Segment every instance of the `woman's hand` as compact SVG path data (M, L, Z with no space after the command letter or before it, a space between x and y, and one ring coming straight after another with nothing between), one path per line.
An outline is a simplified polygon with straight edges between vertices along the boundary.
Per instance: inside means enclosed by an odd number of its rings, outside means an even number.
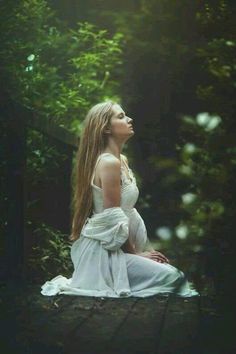
M148 258L157 262L164 263L169 263L169 259L162 254L162 253L158 251L152 250L153 251L148 251L140 253L139 255L144 257Z

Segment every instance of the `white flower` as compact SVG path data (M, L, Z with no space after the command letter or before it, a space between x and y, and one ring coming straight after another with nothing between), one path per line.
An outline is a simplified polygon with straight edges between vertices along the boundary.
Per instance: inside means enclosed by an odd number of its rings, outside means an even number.
M172 235L172 231L170 230L171 229L165 226L163 226L158 228L157 227L156 234L161 240L167 241L171 239Z
M205 112L201 113L199 113L196 117L197 124L201 126L205 126L209 123L210 119L210 117L209 113Z
M184 150L185 151L190 154L194 153L196 151L196 147L195 144L191 143L186 143L183 148Z
M198 125L204 127L206 131L209 131L215 129L219 124L222 120L221 117L217 116L210 116L209 113L205 112L204 113L200 113L196 116L196 120Z
M185 239L187 236L189 231L187 226L185 225L179 225L175 228L176 236L180 239Z
M226 41L226 45L229 46L235 46L235 43L231 41Z
M215 129L220 123L222 121L221 117L217 116L215 116L211 117L211 118L205 129L208 131Z
M190 204L196 199L196 195L192 193L187 193L182 195L182 200L184 204Z
M26 67L25 70L27 72L34 70L33 69L33 65L30 65Z
M35 55L34 54L30 54L27 58L28 61L33 61L35 59Z

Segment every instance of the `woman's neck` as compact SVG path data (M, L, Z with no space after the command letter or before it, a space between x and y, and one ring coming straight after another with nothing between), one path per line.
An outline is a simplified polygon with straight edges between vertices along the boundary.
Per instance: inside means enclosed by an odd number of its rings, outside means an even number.
M111 153L112 154L118 158L119 159L120 159L120 155L123 147L123 144L121 144L119 145L113 142L110 142L106 147L104 151L105 152Z

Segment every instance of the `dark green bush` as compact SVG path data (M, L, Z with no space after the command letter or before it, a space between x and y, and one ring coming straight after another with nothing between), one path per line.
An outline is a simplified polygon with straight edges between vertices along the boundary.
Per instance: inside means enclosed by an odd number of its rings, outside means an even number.
M33 231L34 243L31 256L29 258L27 266L28 279L34 281L38 281L49 280L59 274L67 277L71 276L73 269L72 262L70 256L70 250L71 244L67 241L68 235L63 234L59 231L52 228L42 223Z

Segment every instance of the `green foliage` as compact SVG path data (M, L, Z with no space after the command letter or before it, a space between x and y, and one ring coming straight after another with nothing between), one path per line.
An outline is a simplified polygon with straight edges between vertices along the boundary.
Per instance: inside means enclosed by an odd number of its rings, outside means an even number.
M235 84L236 54L234 4L226 0L190 1L174 2L170 0L143 0L135 5L131 2L116 4L117 11L96 11L94 7L85 11L93 13L93 23L107 23L115 34L113 35L86 22L77 24L73 29L66 28L57 20L45 1L21 1L1 22L5 30L1 52L6 70L3 77L6 83L6 88L20 102L75 132L80 133L82 118L89 105L107 98L118 98L119 88L116 82L122 77L122 93L124 102L133 115L137 139L134 148L133 159L143 177L140 202L140 206L151 236L156 235L157 248L167 249L170 256L177 256L179 265L199 279L211 270L218 284L225 284L227 272L233 274L230 261L232 257L233 221L236 213L235 204L234 179L236 162L235 129ZM38 134L29 138L33 147L29 164L31 170L37 169L38 176L45 177L50 169L50 162L58 162L57 152L49 149ZM113 10L114 2L104 1L101 7ZM122 54L123 37L126 45ZM119 68L122 60L124 64L121 72ZM217 264L217 259L224 259Z
M56 123L80 136L83 119L88 109L94 104L109 99L119 100L118 92L119 84L117 77L121 65L122 43L123 39L120 33L109 34L107 30L98 28L93 24L86 22L78 22L74 29L66 27L64 23L60 21L45 0L24 0L15 2L11 1L0 3L0 10L2 15L1 28L1 46L0 50L1 64L1 76L4 83L1 88L2 98L7 97L34 112L39 119ZM63 163L69 158L68 151L64 154L59 145L53 144L50 138L30 128L27 132L27 172L26 181L28 198L27 205L27 223L32 225L32 230L37 224L35 219L41 214L37 210L41 190L52 183L57 184L59 178L58 173L63 174ZM37 244L34 248L30 263L32 274L39 277L54 276L59 270L63 273L69 269L68 261L68 246L62 239L63 235L42 223L34 235L37 239Z
M44 0L25 0L20 2L10 10L10 4L2 5L2 13L7 14L3 18L2 24L4 32L0 54L5 68L3 73L5 81L8 83L6 89L13 99L34 110L45 115L50 119L75 132L80 134L81 124L86 112L91 105L108 98L119 99L117 90L119 86L115 80L118 67L121 63L121 48L122 36L119 32L110 37L106 30L99 30L93 25L87 22L80 23L73 29L67 28L55 18L55 15Z
M128 63L125 78L124 94L131 93L124 99L135 117L137 141L134 145L134 157L138 156L136 163L144 179L142 192L152 197L147 200L142 196L140 203L145 220L147 220L151 236L156 234L157 248L168 249L168 254L179 255L180 265L188 258L184 268L199 277L211 272L215 277L215 283L223 284L222 280L227 278L221 263L216 261L223 256L227 257L227 269L231 269L233 229L233 216L236 212L234 203L235 147L235 79L236 61L235 4L225 0L210 0L205 2L189 1L174 2L166 0L150 1L143 0L131 10L122 8L121 12L109 13L117 28L124 33L127 41L124 61ZM145 163L136 152L137 148L144 152Z
M225 209L223 203L225 191L223 187L227 183L228 175L231 171L225 169L225 163L230 165L230 160L226 161L226 155L223 160L223 155L221 151L221 143L219 143L224 136L225 132L223 128L221 119L217 116L212 116L206 113L202 113L197 115L195 119L192 117L182 117L181 135L183 140L182 146L176 146L180 153L180 157L179 172L184 178L189 187L187 191L182 196L181 208L183 209L185 218L189 218L189 225L191 229L191 244L194 238L197 240L198 236L202 237L211 231L208 226L219 218L224 217ZM188 141L190 133L193 141Z
M33 130L29 130L30 134L28 134L27 141L27 174L26 176L28 184L29 185L34 188L43 181L50 183L56 183L55 171L59 170L60 166L68 159L68 155L59 150L57 146L51 144L49 138L43 134L37 131Z
M182 153L181 159L188 167L190 172L188 177L191 189L196 195L195 202L182 206L185 212L185 222L194 227L192 237L199 235L202 239L198 242L203 246L208 261L208 265L205 271L213 275L216 288L223 294L230 293L231 282L229 273L233 271L233 250L234 239L233 232L235 223L234 218L236 211L234 200L235 200L234 176L236 171L235 166L235 136L236 132L234 123L235 117L235 84L236 58L235 41L236 35L234 21L234 8L228 1L220 0L216 2L209 1L203 5L200 11L196 14L201 32L205 39L198 48L196 52L201 61L202 79L197 86L196 93L210 113L199 113L195 119L189 117L182 122L181 131L182 141L189 142L196 147L189 157ZM224 266L219 260L224 258Z
M66 240L69 236L63 234L59 231L52 228L43 223L33 231L33 235L35 242L35 244L32 249L32 253L28 261L27 267L28 269L28 278L34 281L42 281L46 279L50 279L59 273L65 276L71 276L73 269L72 262L70 256L70 243Z
M196 15L201 33L203 34L205 39L197 49L197 56L200 60L202 64L202 69L205 75L204 81L199 83L197 90L197 94L199 98L206 102L209 110L217 113L224 117L226 124L235 111L235 104L233 98L235 94L236 60L236 36L234 22L233 9L228 2L229 1L221 0L215 4L210 1L203 5L201 10Z

